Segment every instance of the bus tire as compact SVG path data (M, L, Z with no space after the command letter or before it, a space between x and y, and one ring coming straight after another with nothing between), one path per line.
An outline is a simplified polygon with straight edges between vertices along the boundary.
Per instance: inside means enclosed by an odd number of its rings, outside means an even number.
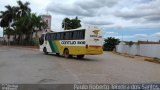
M69 54L69 58L72 58L74 56L70 55Z
M46 54L48 54L47 49L45 46L43 49L44 54L48 55Z
M65 58L69 58L70 57L69 52L70 51L66 48L67 49L64 49L63 55Z
M77 55L77 58L80 59L84 58L84 55Z
M55 54L58 56L61 54L57 53Z

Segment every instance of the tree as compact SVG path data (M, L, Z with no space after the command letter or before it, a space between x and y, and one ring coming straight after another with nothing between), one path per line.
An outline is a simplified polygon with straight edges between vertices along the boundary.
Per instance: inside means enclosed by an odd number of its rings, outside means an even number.
M34 30L37 29L41 30L42 29L46 29L48 27L46 22L43 20L41 16L37 16L37 15L33 13L32 15L31 13L31 19L33 26Z
M29 2L21 3L23 2L19 0L18 2L17 0L18 7L19 9L17 13L17 17L21 17L28 16L30 14L31 10L29 7L30 3Z
M77 19L79 18L77 17L73 19L65 18L62 23L62 28L64 28L64 30L75 29L81 27L81 23L80 25L81 20Z
M7 35L7 39L8 39L7 45L10 45L10 36L14 34L14 30L8 27L4 29L4 34Z
M109 51L113 51L115 49L116 45L118 45L120 43L119 39L115 39L114 37L107 37L109 38L105 39L104 48L104 50Z
M26 36L25 40L27 41L32 39L33 33L34 32L36 32L36 28L37 29L41 30L43 28L44 30L47 26L47 25L43 20L41 17L42 16L38 16L35 14L31 14L27 16L24 16L18 19L14 24L16 26L16 30L20 31L19 34L19 36L21 36L24 34ZM22 38L20 37L20 39L24 39ZM20 35L21 33L22 35Z
M2 29L6 31L4 32L8 32L3 34L6 34L8 39L8 44L6 45L9 45L10 41L10 36L12 32L11 25L11 24L15 19L17 8L18 7L14 7L13 5L13 7L9 5L8 5L4 7L8 10L4 11L1 11L1 16L0 14L1 21L0 22L0 26L4 28Z
M29 5L31 3L27 2L24 2L24 3L20 1L17 1L18 6L11 6L9 5L5 6L6 10L7 11L1 11L0 14L0 26L3 27L3 28L5 32L4 34L6 34L9 39L11 34L12 36L14 33L15 39L15 40L19 42L19 41L26 40L24 41L32 40L33 34L34 31L35 33L37 29L41 30L43 27L43 29L47 28L47 23L42 20L44 19L40 18L42 17L35 14L36 13L31 13L31 8L30 10ZM18 40L17 38L16 36L18 36Z
M33 27L31 29L32 30L32 34L33 34L33 32L36 32L36 36L37 36L37 30L35 29L42 30L42 29L46 29L48 26L47 23L42 18L41 16L38 16L36 14L32 13L30 18L31 20L30 20L30 24ZM33 35L32 36L33 36Z

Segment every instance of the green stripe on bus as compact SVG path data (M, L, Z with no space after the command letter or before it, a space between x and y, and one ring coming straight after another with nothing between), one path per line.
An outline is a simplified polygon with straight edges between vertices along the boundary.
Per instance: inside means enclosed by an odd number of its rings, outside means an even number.
M58 53L59 53L59 50L58 49L55 41L52 41L54 48L55 52Z
M51 40L49 40L49 44L51 48L52 52L56 52L55 51L53 44Z
M55 42L51 40L49 42L52 52L59 53L59 51L57 47Z

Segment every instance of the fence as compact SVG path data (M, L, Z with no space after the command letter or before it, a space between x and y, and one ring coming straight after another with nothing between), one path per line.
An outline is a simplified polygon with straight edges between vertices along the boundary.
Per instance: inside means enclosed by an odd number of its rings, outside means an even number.
M149 57L160 58L160 44L141 44L137 45L139 44L129 45L131 46L127 45L121 44L116 46L116 51L120 53L125 53L133 55L138 55L145 56Z

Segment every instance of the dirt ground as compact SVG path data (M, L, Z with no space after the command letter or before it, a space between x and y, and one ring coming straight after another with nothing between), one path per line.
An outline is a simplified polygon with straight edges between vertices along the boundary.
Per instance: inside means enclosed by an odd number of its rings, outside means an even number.
M110 52L104 52L104 54L100 55L86 55L85 58L80 60L75 58L65 59L65 58L61 56L57 56L53 54L47 55L45 55L37 49L27 49L15 47L8 47L0 46L0 82L3 83L7 83L28 84L62 84L83 83L136 83L160 83L160 65L158 64L145 61L141 60L136 60L136 58L125 57L123 56L114 54Z

